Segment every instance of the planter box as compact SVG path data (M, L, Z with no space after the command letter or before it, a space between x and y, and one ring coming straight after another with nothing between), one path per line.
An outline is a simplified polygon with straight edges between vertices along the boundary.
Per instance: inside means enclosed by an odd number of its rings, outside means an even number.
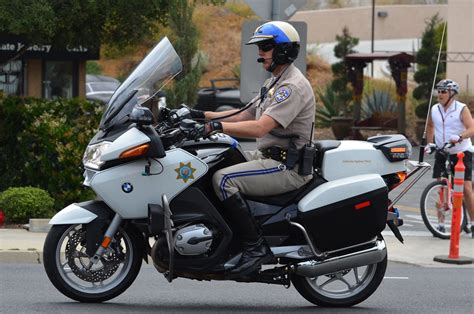
M49 232L51 225L49 225L49 223L50 219L29 219L29 229L27 229L31 232Z

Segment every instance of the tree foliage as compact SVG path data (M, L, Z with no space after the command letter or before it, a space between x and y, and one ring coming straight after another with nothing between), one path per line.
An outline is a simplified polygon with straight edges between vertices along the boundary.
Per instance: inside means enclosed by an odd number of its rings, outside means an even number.
M222 0L196 0L192 1L184 0L169 0L169 19L168 24L172 31L171 40L173 45L181 59L183 64L183 70L172 88L167 91L168 103L172 106L176 106L182 103L189 104L194 104L196 99L198 86L202 72L202 68L200 63L198 50L199 34L197 29L192 19L194 10L197 3L209 5L221 5L226 2Z
M334 79L331 84L331 87L334 91L337 99L344 104L344 107L347 107L352 97L352 93L350 88L348 86L349 82L348 73L348 69L344 59L346 55L352 53L356 52L353 48L359 43L359 39L351 36L346 25L343 29L342 35L337 35L336 38L337 43L334 49L334 53L337 58L342 60L330 66L334 75Z
M74 46L83 45L93 47L97 47L100 43L122 47L140 40L151 34L156 24L166 24L170 2L166 0L131 1L125 0L89 0L85 1L67 0L0 0L0 33L15 35L22 37L27 43L36 44L50 44L60 47L70 45Z
M437 13L427 21L425 29L423 33L421 46L416 55L417 70L414 75L414 78L418 85L413 92L413 97L420 102L416 109L416 114L419 118L423 118L426 116L428 109L429 101L432 96L432 85L435 74L438 55L444 25L438 15ZM440 62L438 68L435 81L437 82L445 77L446 66L446 62ZM445 34L443 44L443 48L445 52L447 39Z

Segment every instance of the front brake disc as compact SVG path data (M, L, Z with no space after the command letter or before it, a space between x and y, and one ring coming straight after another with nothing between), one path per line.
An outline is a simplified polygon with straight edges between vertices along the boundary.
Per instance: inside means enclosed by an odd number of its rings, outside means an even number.
M116 252L121 248L119 244L112 246L101 256L99 264L93 265L91 269L87 269L86 265L89 265L90 257L85 252L87 248L81 244L85 242L85 232L81 230L74 231L70 236L66 246L65 255L67 262L73 273L79 278L88 282L98 282L103 281L111 277L117 270L123 260L123 254L120 252Z

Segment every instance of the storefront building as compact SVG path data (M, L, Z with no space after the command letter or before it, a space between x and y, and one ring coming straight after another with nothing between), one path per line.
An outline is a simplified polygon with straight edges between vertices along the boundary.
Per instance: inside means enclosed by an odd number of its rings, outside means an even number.
M99 49L81 46L73 47L57 48L51 45L30 45L27 49L25 42L18 37L0 34L0 95L11 95L26 96L50 99L63 98L85 97L86 60L99 60Z

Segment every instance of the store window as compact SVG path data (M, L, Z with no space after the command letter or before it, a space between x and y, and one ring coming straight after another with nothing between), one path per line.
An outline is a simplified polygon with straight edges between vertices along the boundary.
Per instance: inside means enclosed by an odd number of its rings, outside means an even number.
M12 61L3 65L0 62L0 95L21 95L22 91L22 72L23 66L21 60L15 60L17 61Z
M71 61L45 61L44 64L43 89L43 97L47 99L66 98L72 98L77 96L77 86L76 82L77 78L77 65Z

